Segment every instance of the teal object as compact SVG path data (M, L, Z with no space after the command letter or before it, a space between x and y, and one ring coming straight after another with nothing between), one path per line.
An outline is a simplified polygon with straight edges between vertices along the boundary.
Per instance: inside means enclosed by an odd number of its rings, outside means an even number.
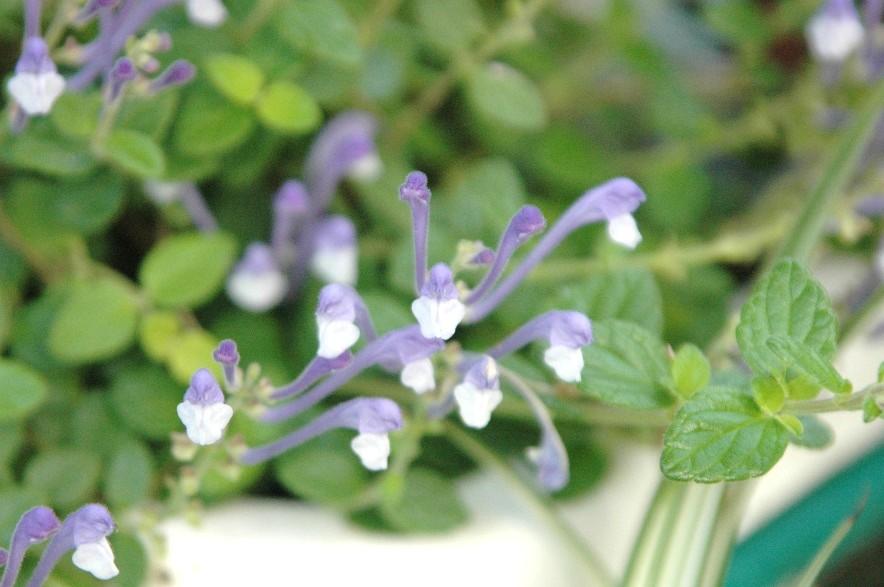
M753 587L775 585L802 571L839 523L854 512L858 504L865 498L865 507L856 524L834 554L827 567L869 543L884 532L884 442L862 458L850 465L815 489L807 496L751 535L736 548L725 584L729 587Z

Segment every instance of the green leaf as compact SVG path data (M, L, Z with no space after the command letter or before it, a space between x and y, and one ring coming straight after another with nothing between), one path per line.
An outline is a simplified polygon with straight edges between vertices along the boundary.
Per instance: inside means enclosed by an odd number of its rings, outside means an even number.
M708 384L711 376L711 369L709 361L699 348L691 344L686 344L680 347L673 360L671 368L671 372L675 388L681 397L688 399Z
M333 505L340 505L355 497L367 486L370 476L350 448L350 441L353 435L343 431L333 431L294 449L277 458L273 465L276 479L289 491L306 499Z
M595 274L579 284L566 286L554 299L550 307L581 311L595 321L605 319L617 319L634 323L659 336L662 330L663 318L661 294L652 273L643 269L624 269Z
M212 354L218 342L213 336L201 329L192 329L181 334L174 343L175 351L168 358L169 369L174 378L182 384L186 384L190 379L195 371L201 368L208 368L217 378L221 377L220 367L212 358Z
M48 334L48 347L53 356L64 362L74 364L95 362L117 355L128 347L134 339L139 311L137 301L129 288L115 278L100 278L89 282L79 283L72 288L54 320Z
M0 151L0 158L11 166L42 173L46 175L61 177L83 176L91 172L96 167L96 162L87 147L83 144L62 139L45 132L28 131L16 137Z
M83 450L70 448L58 448L36 454L29 462L24 473L24 485L46 493L50 504L63 509L73 509L90 500L94 493L98 483L101 467L101 461L97 455Z
M321 120L322 114L316 101L298 85L287 81L280 81L270 84L257 100L256 109L259 120L268 127L274 130L289 134L303 134L316 128Z
M417 23L421 28L422 37L438 48L449 51L466 50L473 41L486 30L481 9L475 0L449 0L442 2L435 0L418 0L415 6Z
M344 65L356 65L362 56L356 27L347 13L336 0L301 0L293 4L288 4L276 13L276 25L281 37L299 51L305 52L321 59L337 62Z
M139 280L150 297L160 306L176 308L194 308L209 300L219 291L234 259L235 243L229 235L217 233L211 234L189 233L170 237L162 241L149 252L139 271Z
M24 364L10 359L0 359L0 423L4 423L24 419L32 413L45 401L47 394L47 383L41 376Z
M86 93L70 92L64 92L53 106L49 117L54 126L63 134L76 139L87 139L91 138L97 127L103 102L99 92Z
M142 503L150 494L154 468L152 456L146 446L139 442L131 441L117 447L110 460L104 479L104 495L113 508L123 508L132 506Z
M73 183L67 182L59 186L48 186L47 199L45 211L53 216L61 226L85 235L95 234L112 222L122 208L125 196L123 182L119 176L111 173L106 173L91 177L86 181Z
M863 403L863 420L865 423L869 423L881 417L884 412L874 396L871 395L866 397Z
M140 344L146 355L156 361L164 361L175 348L175 344L180 335L182 327L181 321L175 312L167 311L156 311L146 315L142 319L138 331Z
M127 172L141 178L156 178L162 176L165 170L165 157L159 145L147 135L137 131L119 128L112 131L102 149L105 157L111 162Z
M811 449L823 449L828 447L834 441L834 435L832 429L820 418L808 415L799 417L802 429L801 435L790 435L790 442L795 445Z
M793 368L804 375L813 383L834 393L845 394L852 392L852 384L841 376L828 360L823 358L812 348L796 343L793 339L782 336L773 336L767 340L767 347L789 368Z
M115 557L115 562L121 574L113 579L115 587L142 587L145 583L149 565L148 556L140 540L125 532L116 532L109 537Z
M591 396L609 404L637 409L652 409L666 407L673 403L674 397L668 392L669 374L665 346L653 334L632 323L616 320L594 322L594 342L583 349L585 365L582 380L577 386Z
M181 430L183 426L177 417L176 406L182 399L185 388L172 380L162 368L152 365L129 366L115 375L110 390L112 405L116 414L122 422L132 430L151 440L167 440L171 432Z
M206 64L206 68L209 79L216 89L234 102L246 105L253 103L258 96L265 82L264 74L258 65L249 59L238 55L230 54L215 54L209 58Z
M15 526L23 513L31 508L45 503L45 492L41 488L23 487L4 487L0 492L0 532L2 536L7 537L11 536Z
M175 126L174 137L175 146L181 153L194 157L204 157L222 154L229 151L243 143L251 134L255 126L254 116L251 111L231 103L209 92L196 92L189 97L182 107Z
M778 263L758 283L742 309L740 321L736 333L739 346L745 360L756 374L784 374L790 365L768 349L767 340L775 336L781 336L818 353L824 359L831 359L834 354L836 345L836 318L825 291L799 263L791 260L785 260Z
M711 386L700 392L680 408L665 435L661 464L662 471L668 478L684 481L712 482L741 480L761 475L769 470L781 457L788 443L789 433L776 419L763 413L749 394L740 389Z
M779 412L782 408L785 402L786 396L786 391L777 378L767 376L765 377L757 377L752 380L751 384L754 398L759 407L769 413L774 414Z
M547 112L540 92L533 81L520 72L502 63L491 63L474 71L468 80L468 97L473 107L482 117L506 127L521 131L535 131L545 127L547 120Z
M458 496L455 484L448 479L429 469L414 467L406 473L401 493L396 500L384 502L381 509L384 519L393 527L402 531L424 533L433 533L449 531L464 523L468 517L468 512Z

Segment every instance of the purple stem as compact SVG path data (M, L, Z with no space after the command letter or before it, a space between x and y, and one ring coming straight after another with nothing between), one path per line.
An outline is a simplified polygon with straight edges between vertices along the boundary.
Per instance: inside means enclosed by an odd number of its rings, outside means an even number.
M194 225L202 232L214 232L218 230L218 224L214 216L207 205L202 195L195 184L190 183L182 190L181 200L182 204L190 217Z
M36 37L40 37L42 4L42 0L24 0L25 26L25 38Z
M352 360L352 356L349 352L345 352L343 356L333 359L328 359L320 357L315 357L310 361L305 369L291 382L285 386L276 389L271 396L274 399L280 399L299 395L307 389L322 377L345 366Z
M548 322L557 311L551 311L536 317L526 323L505 339L484 353L496 359L499 359L511 353L548 334Z
M427 274L427 259L429 223L429 203L424 203L416 202L411 205L413 229L413 233L415 260L415 282L416 292L419 296Z
M463 322L467 324L478 322L494 310L543 259L550 253L572 232L579 226L604 219L602 212L598 211L588 218L584 217L577 221L574 217L570 218L567 212L552 227L512 273L507 276L499 286L477 303L470 306Z

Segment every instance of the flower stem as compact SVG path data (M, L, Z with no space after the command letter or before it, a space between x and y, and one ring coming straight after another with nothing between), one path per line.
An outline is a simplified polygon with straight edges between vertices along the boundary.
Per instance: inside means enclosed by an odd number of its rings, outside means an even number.
M503 478L531 505L534 510L580 558L590 576L587 584L602 587L614 586L614 581L596 553L591 550L574 530L566 523L548 500L538 494L533 488L529 486L496 454L479 441L456 425L445 421L444 426L446 437L477 463L495 471Z
M873 397L884 396L884 383L877 383L868 386L862 390L848 395L834 395L830 398L815 400L794 400L786 401L783 408L785 412L797 415L806 415L831 412L862 410L866 399L871 396Z

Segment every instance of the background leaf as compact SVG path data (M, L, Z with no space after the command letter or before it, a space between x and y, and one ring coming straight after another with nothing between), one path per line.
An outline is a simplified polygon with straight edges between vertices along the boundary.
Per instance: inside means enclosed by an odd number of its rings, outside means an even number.
M468 80L467 92L470 102L478 114L490 121L515 130L524 131L534 131L543 128L547 121L547 113L542 96L532 80L514 68L501 63L491 63L475 70Z
M17 361L6 359L0 359L0 423L14 421L25 418L32 413L45 401L47 394L47 384L41 376L25 365Z

